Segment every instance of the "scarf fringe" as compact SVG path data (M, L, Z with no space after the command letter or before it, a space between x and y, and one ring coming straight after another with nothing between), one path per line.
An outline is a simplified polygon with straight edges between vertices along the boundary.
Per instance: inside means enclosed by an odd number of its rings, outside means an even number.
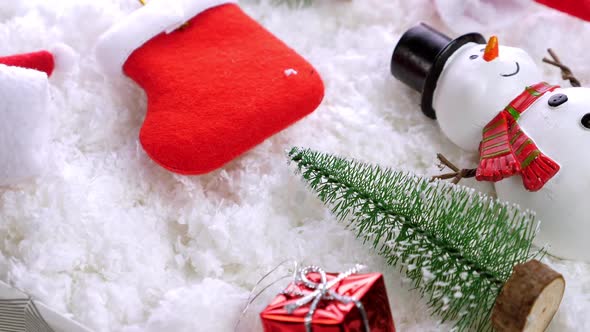
M543 154L540 154L536 159L532 161L530 165L524 168L521 173L524 185L527 190L535 192L543 188L543 187L551 178L557 174L560 169L560 166L550 158Z
M508 177L510 177L521 172L520 164L512 153L503 156L481 160L476 173L476 179L479 181L489 181L496 182Z

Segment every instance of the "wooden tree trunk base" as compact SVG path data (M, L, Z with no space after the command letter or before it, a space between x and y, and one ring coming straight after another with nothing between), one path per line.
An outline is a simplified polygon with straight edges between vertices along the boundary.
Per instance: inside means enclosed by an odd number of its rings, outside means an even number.
M492 325L497 332L544 332L558 309L565 290L565 281L562 275L535 259L526 263L515 266L512 274L504 286L497 299L491 315Z

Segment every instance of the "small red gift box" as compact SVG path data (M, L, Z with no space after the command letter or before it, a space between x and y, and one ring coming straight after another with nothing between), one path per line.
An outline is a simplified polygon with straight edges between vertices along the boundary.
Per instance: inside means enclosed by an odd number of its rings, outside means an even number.
M289 285L287 289L277 296L264 311L260 314L265 332L396 332L390 308L383 277L381 273L357 274L346 272L342 274L326 273L316 267L308 267L302 271L299 279Z

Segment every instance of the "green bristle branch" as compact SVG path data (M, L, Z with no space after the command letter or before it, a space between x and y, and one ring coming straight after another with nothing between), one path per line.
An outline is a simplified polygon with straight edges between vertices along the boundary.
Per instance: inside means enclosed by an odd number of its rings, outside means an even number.
M503 285L510 276L515 265L543 255L543 251L536 251L531 248L537 225L532 213L477 193L470 189L414 175L373 166L305 149L293 148L288 155L303 177L323 202L330 206L337 217L346 222L364 241L369 244L391 264L399 266L413 282L416 289L426 298L434 314L440 315L443 321L456 320L455 330L459 331L474 330L482 331L491 330L490 312Z

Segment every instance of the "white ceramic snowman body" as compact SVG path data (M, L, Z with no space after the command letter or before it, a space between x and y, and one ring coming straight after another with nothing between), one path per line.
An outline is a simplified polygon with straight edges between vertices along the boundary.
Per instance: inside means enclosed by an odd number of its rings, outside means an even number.
M590 161L590 130L582 124L582 118L590 112L590 88L560 88L545 94L523 113L518 122L521 128L535 143L542 152L560 165L560 170L540 191L532 192L526 190L519 174L495 183L497 194L500 199L518 204L522 207L536 212L542 226L536 240L537 245L550 245L549 253L562 258L590 261L590 217L586 209L585 199L590 193L590 174L586 171ZM527 87L543 81L540 71L529 55L521 49L501 46L498 57L488 62L483 59L485 44L467 43L454 53L447 61L438 81L433 97L433 104L441 129L450 140L464 150L476 152L482 139L482 129ZM566 94L568 101L556 107L549 106L548 100L557 94Z

